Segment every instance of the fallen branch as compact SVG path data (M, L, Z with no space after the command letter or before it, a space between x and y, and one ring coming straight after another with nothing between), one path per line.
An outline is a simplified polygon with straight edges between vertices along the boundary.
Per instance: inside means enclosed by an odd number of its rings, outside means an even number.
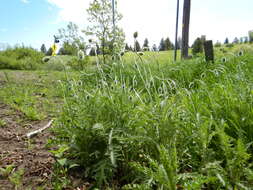
M50 120L48 123L48 124L41 128L37 130L30 132L26 134L27 138L31 138L42 132L46 129L50 127L52 124L53 120Z

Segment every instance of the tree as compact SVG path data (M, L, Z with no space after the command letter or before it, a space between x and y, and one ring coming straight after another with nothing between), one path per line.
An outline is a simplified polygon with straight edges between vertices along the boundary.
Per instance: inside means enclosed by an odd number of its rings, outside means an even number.
M156 44L153 44L152 49L153 51L157 51L157 47Z
M217 41L214 46L217 47L221 47L221 43L218 41Z
M170 37L166 38L164 42L165 44L165 50L170 50L174 49L174 46L170 40L169 38Z
M64 28L58 29L59 37L63 43L62 55L76 55L79 49L85 50L85 46L84 39L80 34L79 28L75 23L71 22L69 22L66 29Z
M149 50L149 42L147 38L144 40L143 48L145 51Z
M134 51L137 52L141 51L141 47L138 41L139 40L135 40Z
M111 55L117 54L121 52L125 45L124 40L125 42L125 36L123 30L116 25L114 30L114 28L112 14L112 5L111 0L93 0L90 4L88 10L87 8L88 17L88 21L89 21L91 25L87 27L88 28L84 31L86 34L96 38L101 48L101 52L103 56L103 61L105 64L106 60L106 55ZM115 23L116 23L122 19L122 15L115 11Z
M248 43L249 41L249 39L246 35L244 42L244 43Z
M165 51L165 42L163 38L162 38L160 42L159 49L159 51Z
M253 30L252 30L248 32L249 34L249 42L252 43L253 43Z
M239 40L236 36L233 41L233 44L238 44L239 42Z
M47 51L45 44L42 44L41 48L40 49L42 53L46 55Z
M125 49L126 51L130 51L130 48L128 44L126 42Z
M242 37L240 37L240 42L241 44L244 43L244 38Z
M51 56L53 52L52 48L50 47L47 52L46 54L47 56Z
M193 55L197 55L199 53L203 53L203 40L202 42L201 38L197 38L194 42L192 46L192 51Z
M229 39L227 37L224 42L224 44L229 44Z

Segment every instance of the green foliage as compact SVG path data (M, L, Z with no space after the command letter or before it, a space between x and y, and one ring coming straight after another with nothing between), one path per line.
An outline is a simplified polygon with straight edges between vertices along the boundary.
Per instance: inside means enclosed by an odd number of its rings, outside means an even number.
M16 47L14 48L10 48L4 51L0 52L0 69L8 69L27 70L34 70L38 68L42 63L43 53L39 52L36 50L31 48L21 47Z
M135 52L137 52L141 51L141 47L138 41L139 40L135 40L134 49Z
M147 38L144 40L143 49L146 51L150 50L149 49L149 42Z
M6 126L6 122L4 120L0 119L0 127L5 127Z
M244 187L251 188L252 166L250 162L252 153L251 146L253 139L252 126L253 122L252 101L252 63L253 59L251 49L245 49L245 53L240 56L233 54L226 63L217 61L213 64L206 65L201 58L175 64L157 64L149 63L142 59L138 59L133 63L116 62L115 64L104 66L97 65L97 67L82 73L80 81L73 80L64 82L63 89L65 102L63 111L55 129L56 137L55 144L64 144L69 148L64 155L64 161L78 164L85 177L95 182L98 188L111 185L115 180L126 189L174 189L178 188L191 189L238 189Z
M159 51L165 51L165 43L164 38L162 38L159 45Z
M164 42L165 44L165 49L166 51L171 50L175 49L174 48L174 46L172 42L171 42L169 38L166 38Z
M63 42L63 47L60 49L58 54L61 55L77 55L78 50L81 49L85 49L85 45L83 37L80 34L80 32L78 26L72 22L70 22L67 26L67 28L65 29L63 28L59 29L59 37Z
M84 59L80 59L76 57L75 57L68 62L67 66L70 66L71 68L71 69L79 71L84 70L90 62L90 58L87 56L85 56Z
M202 38L197 38L194 42L192 46L192 51L193 55L196 55L200 53L203 53L204 45L202 40L200 39Z
M107 62L106 61L106 55L110 55L112 56L119 55L124 48L124 44L125 36L123 30L116 25L114 29L112 14L112 5L111 0L93 0L90 4L89 8L87 10L88 16L89 14L88 20L91 24L84 32L97 40L101 48L101 52L103 56L103 63ZM115 21L116 23L121 20L122 16L118 11L115 11ZM117 1L116 4L117 6Z
M40 49L43 54L46 55L47 51L45 44L42 44L41 48Z

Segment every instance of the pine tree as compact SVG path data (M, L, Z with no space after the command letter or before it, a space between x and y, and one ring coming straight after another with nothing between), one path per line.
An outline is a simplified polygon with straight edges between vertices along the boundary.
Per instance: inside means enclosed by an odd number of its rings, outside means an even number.
M244 40L244 43L248 43L249 42L249 38L246 36Z
M166 38L164 42L165 44L165 50L170 50L174 49L173 45L170 40L169 38Z
M203 53L203 43L201 39L202 38L197 38L194 42L192 46L192 51L193 55L197 55L199 53Z
M135 44L134 48L135 46L134 51L137 52L141 51L141 48L139 43L138 40L135 40Z
M47 50L45 44L42 44L41 49L40 47L41 52L45 54L46 56Z
M239 42L239 40L236 36L233 41L234 44L238 44Z
M130 51L130 48L127 42L125 46L125 51Z
M51 56L53 52L52 48L50 47L47 52L46 54L47 56Z
M162 38L160 42L159 49L159 51L165 51L165 42L163 38Z
M156 44L153 44L152 49L153 51L157 51L157 47Z
M224 44L229 44L229 39L227 37L224 42Z
M147 38L144 40L144 42L143 47L144 51L148 51L149 49L149 42Z

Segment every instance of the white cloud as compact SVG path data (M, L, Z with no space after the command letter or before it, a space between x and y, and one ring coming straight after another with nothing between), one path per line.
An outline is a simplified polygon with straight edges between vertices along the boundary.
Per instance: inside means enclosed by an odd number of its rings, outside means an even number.
M60 21L67 21L67 22L71 21L76 23L80 25L83 25L86 21L86 9L88 8L89 4L86 0L46 0L52 5L57 6L60 10L57 20Z
M176 5L176 0L158 0L154 1L140 0L118 0L118 8L121 13L123 13L123 19L119 24L123 27L126 34L127 40L130 44L134 41L132 36L135 31L139 31L139 39L140 43L143 43L144 38L148 38L151 46L154 42L158 45L161 38L170 36L171 41L174 41L175 29ZM235 37L246 36L248 31L252 25L249 19L244 19L242 18L237 20L230 16L226 17L222 17L225 13L216 11L216 5L217 1L207 1L211 4L207 7L202 0L196 0L192 6L192 12L190 26L190 45L194 40L195 38L201 35L206 35L207 39L218 40L222 42L224 41L225 37L229 37L231 41ZM87 17L86 10L88 7L91 0L46 0L52 5L56 6L60 9L57 21L73 21L83 27L87 24ZM181 1L180 10L179 30L179 34L181 37L182 17L182 7L183 1Z
M31 2L27 0L21 0L21 2L27 4Z

